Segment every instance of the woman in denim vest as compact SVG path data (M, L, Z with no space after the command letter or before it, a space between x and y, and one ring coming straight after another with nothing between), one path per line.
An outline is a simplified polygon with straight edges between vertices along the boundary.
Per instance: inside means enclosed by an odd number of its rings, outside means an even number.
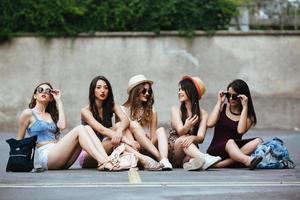
M19 128L17 136L17 139L21 139L25 137L26 129L30 136L37 135L37 151L39 160L43 168L52 170L61 169L67 169L75 162L81 151L83 149L91 155L96 161L98 170L102 170L106 169L111 170L117 170L118 166L111 162L100 141L95 140L96 136L94 132L89 127L81 125L76 127L66 134L63 138L59 139L60 131L66 128L66 121L61 98L61 92L58 90L53 88L50 83L40 83L34 90L31 101L29 105L29 109L25 109L20 116L19 123Z

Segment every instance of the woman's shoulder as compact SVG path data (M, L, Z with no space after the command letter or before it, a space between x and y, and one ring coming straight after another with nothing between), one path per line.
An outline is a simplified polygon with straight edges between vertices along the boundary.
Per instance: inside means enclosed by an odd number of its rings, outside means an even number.
M89 105L86 106L81 109L81 114L88 112L90 112L90 108Z
M26 109L24 109L21 114L22 116L27 117L31 117L33 112L33 110L28 108Z
M173 105L171 108L172 112L179 111L180 111L180 109L178 105Z

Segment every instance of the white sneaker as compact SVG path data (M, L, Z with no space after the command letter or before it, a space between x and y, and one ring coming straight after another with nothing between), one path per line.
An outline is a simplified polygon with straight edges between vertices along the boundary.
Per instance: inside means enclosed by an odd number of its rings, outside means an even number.
M212 156L208 154L206 154L204 155L205 161L205 162L203 166L202 167L203 170L207 170L207 169L222 159L221 158L220 156Z
M172 170L173 169L172 165L167 158L163 158L165 159L162 159L159 163L163 165L162 171L163 170Z
M203 165L205 161L205 160L198 158L191 158L189 161L184 163L183 165L183 169L186 171L192 171L201 170L201 168Z

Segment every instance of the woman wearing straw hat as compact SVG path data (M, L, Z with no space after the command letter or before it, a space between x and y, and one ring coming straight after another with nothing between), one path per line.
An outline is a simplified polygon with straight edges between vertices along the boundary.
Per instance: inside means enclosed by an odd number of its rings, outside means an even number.
M128 83L128 87L127 91L129 95L127 100L121 108L127 116L130 121L129 128L126 135L132 139L137 141L146 153L154 157L158 161L159 161L164 170L171 170L172 166L168 159L168 152L167 137L163 127L157 128L157 114L153 106L154 102L154 97L153 92L151 87L154 81L149 80L143 75L137 75L130 78Z
M172 106L171 124L172 128L170 132L169 140L169 159L171 160L174 167L183 167L186 171L199 170L205 170L217 162L221 160L221 158L212 156L203 153L198 149L198 144L202 143L205 137L206 129L206 124L208 115L206 111L199 106L199 101L203 95L205 91L205 86L199 77L184 76L179 83L179 89L178 96L180 104L179 106Z
M114 102L112 87L109 81L103 76L97 76L90 82L89 95L89 105L85 107L81 111L81 117L83 125L89 125L90 129L95 132L98 137L96 142L101 141L107 153L111 153L112 149L122 143L126 143L125 144L126 151L133 153L146 169L151 170L157 170L161 169L160 165L148 156L143 155L134 149L139 148L139 144L135 141L128 139L123 133L128 128L129 122L126 116L122 111L119 105ZM97 162L90 154L85 151L82 151L79 157L79 161L80 165L84 168L92 168L97 166ZM112 125L112 118L114 114L119 121L116 124Z

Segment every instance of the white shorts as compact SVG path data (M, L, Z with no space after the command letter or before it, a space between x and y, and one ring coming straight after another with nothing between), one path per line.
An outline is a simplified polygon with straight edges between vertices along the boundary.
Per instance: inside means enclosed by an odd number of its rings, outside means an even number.
M37 149L38 158L40 163L42 167L42 168L47 169L48 169L48 154L51 149L55 146L55 143L48 143L50 144L46 144L38 148Z

